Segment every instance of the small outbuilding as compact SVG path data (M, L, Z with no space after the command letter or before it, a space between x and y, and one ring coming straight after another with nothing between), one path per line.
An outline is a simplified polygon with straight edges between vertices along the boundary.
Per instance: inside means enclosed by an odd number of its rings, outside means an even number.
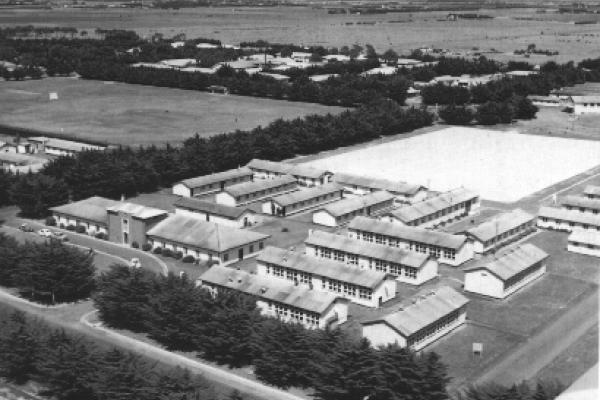
M347 198L329 204L313 214L313 223L333 227L344 225L349 222L355 217L360 215L369 216L379 215L393 208L394 206L395 196L387 191L377 191L366 195Z

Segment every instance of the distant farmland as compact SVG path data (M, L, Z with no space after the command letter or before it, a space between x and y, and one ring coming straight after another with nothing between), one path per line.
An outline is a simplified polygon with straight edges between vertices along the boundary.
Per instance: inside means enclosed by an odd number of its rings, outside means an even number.
M340 113L342 108L300 103L163 88L107 82L89 81L67 78L50 78L37 81L3 82L0 88L0 124L43 131L68 136L120 145L161 145L167 143L177 144L196 133L205 137L238 129L245 130L265 125L278 118L290 119L310 114ZM58 93L58 100L49 101L50 92Z

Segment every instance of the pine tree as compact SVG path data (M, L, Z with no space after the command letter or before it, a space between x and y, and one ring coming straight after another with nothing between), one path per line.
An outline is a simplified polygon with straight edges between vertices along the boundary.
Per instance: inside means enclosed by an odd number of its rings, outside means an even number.
M26 319L22 312L14 312L10 317L3 325L0 331L0 370L0 375L14 381L20 385L28 381L36 371L39 344L30 328Z

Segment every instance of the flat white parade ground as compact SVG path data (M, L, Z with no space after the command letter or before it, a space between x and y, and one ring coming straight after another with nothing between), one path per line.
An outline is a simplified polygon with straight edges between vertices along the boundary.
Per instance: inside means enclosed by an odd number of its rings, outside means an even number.
M600 141L590 141L521 134L515 131L503 132L472 128L452 127L430 133L351 151L312 161L305 164L338 172L348 173L423 184L434 190L448 190L461 186L478 191L482 198L503 202L512 202L600 164Z

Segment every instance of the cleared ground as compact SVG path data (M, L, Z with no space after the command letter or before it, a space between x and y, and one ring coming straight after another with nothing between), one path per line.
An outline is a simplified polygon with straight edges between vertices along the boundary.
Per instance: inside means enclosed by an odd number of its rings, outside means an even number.
M599 21L600 15L560 14L532 9L483 9L475 12L496 17L492 19L446 21L448 11L380 14L372 15L329 15L326 10L309 7L263 7L257 8L223 7L219 8L189 8L177 10L135 9L92 10L88 9L20 10L0 10L0 24L13 25L39 25L72 26L87 30L91 36L97 27L135 30L147 36L159 31L167 37L183 32L189 37L217 38L228 44L261 39L279 43L294 43L306 45L338 46L370 43L382 52L391 47L400 52L407 52L411 49L426 46L474 52L479 51L485 52L496 51L485 55L503 60L515 59L528 61L535 64L554 59L562 62L600 56L598 44L598 24L575 25L573 21ZM514 50L526 48L529 43L535 43L539 49L559 50L559 56L549 57L532 55L529 59L511 54Z
M0 124L33 129L120 145L140 145L178 143L197 133L201 136L209 136L238 129L245 130L254 128L260 125L264 126L278 118L291 119L309 114L339 113L343 109L312 104L227 95L211 94L204 92L96 81L89 81L70 78L50 78L36 81L3 82L0 91ZM49 92L57 92L59 100L49 101Z
M451 127L430 133L341 153L307 162L312 166L328 169L335 171L424 184L435 190L447 190L462 186L478 191L482 198L502 202L513 202L525 196L591 168L599 163L600 142L521 134L515 131L502 132L473 128Z

